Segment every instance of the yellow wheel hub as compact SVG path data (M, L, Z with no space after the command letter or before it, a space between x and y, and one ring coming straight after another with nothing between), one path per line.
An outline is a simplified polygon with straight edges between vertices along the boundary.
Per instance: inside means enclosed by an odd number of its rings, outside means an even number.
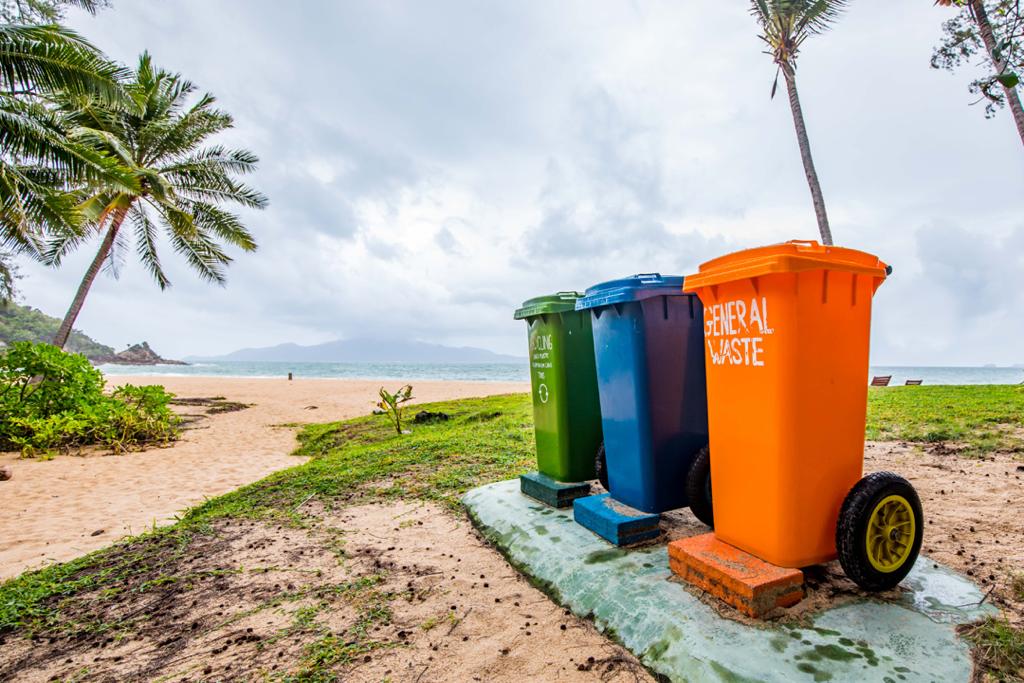
M884 573L890 573L900 568L910 556L916 532L916 521L913 509L908 501L901 495L890 495L879 502L871 513L866 533L866 544L867 556L873 568Z

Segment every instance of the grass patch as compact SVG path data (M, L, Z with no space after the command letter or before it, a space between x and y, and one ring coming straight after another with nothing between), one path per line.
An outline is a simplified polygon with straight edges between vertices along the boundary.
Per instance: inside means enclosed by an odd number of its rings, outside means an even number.
M373 588L384 578L380 575L373 575L344 586L339 594L358 609L359 614L354 624L342 634L336 634L316 622L316 617L327 604L322 603L304 610L297 620L300 629L317 633L317 638L306 645L299 671L282 679L289 683L325 683L343 680L331 670L350 664L376 650L395 646L395 644L373 638L371 634L374 627L390 623L392 616L390 603L396 595Z
M126 540L72 561L21 575L0 585L0 634L10 631L20 631L30 636L42 633L70 634L119 632L131 625L118 620L111 621L101 618L98 608L95 614L78 610L71 616L65 613L66 603L78 593L101 589L104 600L114 600L130 586L132 590L143 592L186 578L165 573L188 551L197 534L203 534L203 524L190 527L176 525Z
M312 456L310 461L190 509L178 523L119 543L76 560L21 575L0 585L0 634L19 631L24 634L122 631L132 625L104 622L101 604L93 615L71 614L69 607L72 596L100 588L112 600L123 590L146 591L174 582L190 580L165 571L184 553L192 552L195 541L209 542L210 522L226 517L265 519L302 524L301 504L313 499L329 507L408 497L434 501L456 510L462 492L484 483L510 478L530 469L534 463L532 415L529 395L509 395L425 405L421 408L449 413L452 419L412 427L412 434L398 435L384 416L368 416L340 422L307 426L300 434L298 454ZM325 659L322 652L313 659Z
M992 617L965 627L960 631L973 645L976 662L983 667L988 675L999 681L1019 681L1024 679L1024 629L1016 628L1004 619Z
M870 388L869 395L866 435L868 439L880 441L906 441L924 444L943 442L954 442L963 446L962 455L977 456L997 451L1024 453L1024 385L985 385L980 386L933 386Z
M485 483L510 478L528 470L534 463L534 444L531 403L528 395L508 395L417 406L450 414L451 420L412 426L412 434L397 435L384 416L373 415L340 422L310 425L301 430L296 454L314 458L306 464L276 473L261 481L215 499L187 512L185 522L229 515L255 517L288 514L311 496L326 504L354 504L375 500L412 497L436 502L457 510L459 497L467 490Z

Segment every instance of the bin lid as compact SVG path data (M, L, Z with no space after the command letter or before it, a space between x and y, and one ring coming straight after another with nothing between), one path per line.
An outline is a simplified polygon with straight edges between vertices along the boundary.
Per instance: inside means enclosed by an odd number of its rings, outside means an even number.
M648 274L639 274L598 284L588 288L583 297L576 302L576 311L623 303L634 302L657 296L678 296L683 294L683 276L663 276L657 272Z
M536 297L524 302L521 308L517 309L514 314L514 319L518 320L545 314L575 311L576 300L584 295L575 291L564 291L553 294Z
M884 280L891 269L877 257L868 253L848 248L822 245L815 241L792 240L784 243L739 251L711 260L699 266L699 273L686 276L684 288L690 291L727 282L777 273L787 273L821 269L849 272L866 275Z

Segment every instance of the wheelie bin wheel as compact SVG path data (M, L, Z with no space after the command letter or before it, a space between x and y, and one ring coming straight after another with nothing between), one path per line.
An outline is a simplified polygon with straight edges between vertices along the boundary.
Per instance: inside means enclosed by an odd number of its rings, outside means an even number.
M698 452L693 461L687 476L686 491L691 511L697 519L714 529L711 482L711 464L709 447L705 446Z
M606 457L606 452L604 442L602 441L597 451L595 458L595 469L597 477L605 491L610 491L608 480L608 473Z
M839 515L836 532L836 544L840 563L847 576L864 590L879 591L893 588L909 573L917 558L922 542L924 521L920 500L914 488L906 479L890 472L875 472L861 479L846 496Z

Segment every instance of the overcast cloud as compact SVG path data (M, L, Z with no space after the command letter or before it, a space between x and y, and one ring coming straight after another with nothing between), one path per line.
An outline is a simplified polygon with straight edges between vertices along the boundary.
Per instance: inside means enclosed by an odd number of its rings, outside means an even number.
M175 285L163 294L131 260L118 280L99 278L79 320L79 327L112 346L148 339L165 356L209 354L283 342L314 343L342 337L393 334L453 345L470 344L523 355L525 333L511 312L524 298L639 272L690 273L702 261L726 251L793 238L814 238L816 228L786 100L767 97L774 74L743 0L672 2L403 2L119 1L96 18L74 15L71 23L114 58L131 64L142 50L214 94L237 121L226 142L256 151L262 163L252 182L272 199L269 210L244 215L261 245L258 254L238 256L224 290L198 282L170 252L164 259ZM946 12L925 1L858 0L832 33L807 42L798 73L804 109L837 243L877 253L896 270L877 295L872 363L909 365L1023 363L1024 154L1007 112L988 122L965 90L971 75L930 71L927 61ZM92 254L83 251L57 271L25 265L24 301L60 316Z

